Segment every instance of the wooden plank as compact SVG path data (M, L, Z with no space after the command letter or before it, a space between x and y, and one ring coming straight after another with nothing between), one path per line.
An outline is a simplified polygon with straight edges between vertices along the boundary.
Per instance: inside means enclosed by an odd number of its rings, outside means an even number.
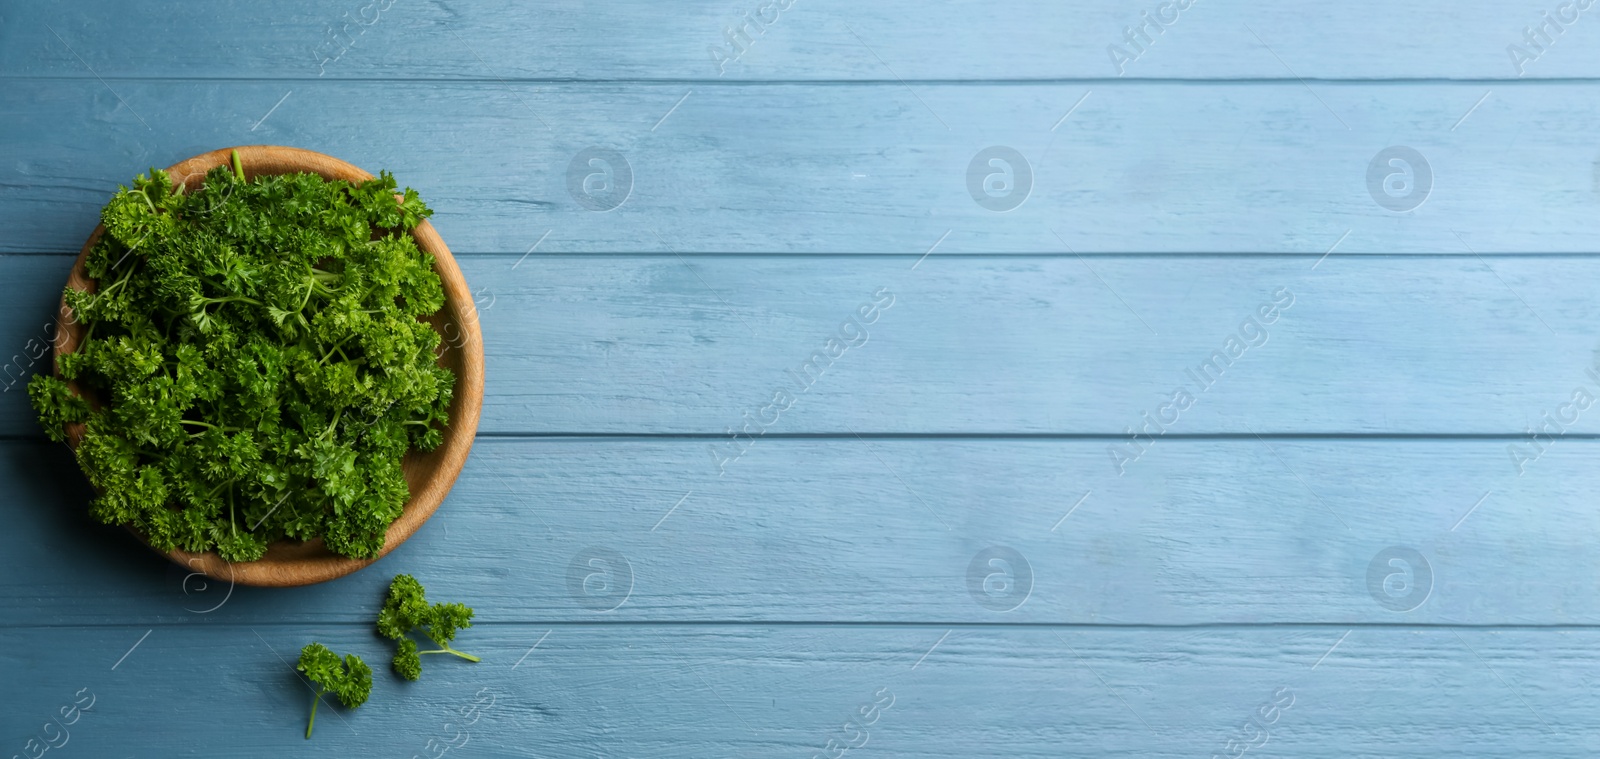
M1600 248L1593 130L1600 124L1600 84L1531 82L1505 86L1462 122L1486 86L1473 83L1386 84L1216 83L1122 83L1099 85L1065 123L1060 119L1088 89L1082 84L866 84L858 86L725 84L151 81L13 79L0 94L0 116L18 127L0 136L1 252L76 251L110 192L137 172L232 143L275 143L318 149L374 170L388 168L438 209L435 221L452 249L467 253L628 252L967 253L1100 252L1345 253L1592 252ZM1015 148L1009 190L982 151L994 145ZM619 152L611 179L583 177L605 167L575 158L595 147ZM1380 152L1407 145L1421 154L1406 179ZM1022 164L1032 176L1024 203L1002 214L973 198L1023 199ZM630 168L629 190L619 208L596 212L624 196L599 189L622 186L622 162Z
M861 756L1223 756L1275 696L1294 694L1257 753L1308 756L1594 756L1598 580L1593 575L1596 423L1573 389L1600 396L1595 334L1600 60L1590 55L1600 22L1579 20L1523 68L1506 49L1554 7L1431 7L1358 0L1317 11L1256 0L1202 0L1121 71L1106 51L1149 4L797 3L720 72L707 49L752 4L392 3L378 24L343 27L363 7L219 0L205 16L171 4L0 3L0 254L0 338L18 374L29 372L66 267L111 189L144 167L244 141L292 144L333 153L422 189L480 296L491 370L483 439L439 517L376 569L326 585L280 592L205 584L83 513L88 491L65 449L39 441L17 387L0 378L0 481L7 495L0 538L0 675L12 754L83 687L99 700L71 729L80 755L434 755L474 696L493 695L463 756L826 756L845 719L886 691L896 696ZM480 613L463 638L485 663L431 662L423 683L396 683L370 625L387 578L404 570ZM323 709L315 744L300 738L308 695L284 660L313 638L364 656L380 670L376 699L355 713ZM1016 148L1034 177L1026 203L981 203L968 184L981 149ZM594 146L624 153L633 178L621 207L568 189L573 159ZM881 287L895 304L814 383L790 378ZM1432 187L1420 206L1376 189L1388 147L1415 147L1430 166ZM1259 346L1240 323L1283 287L1296 297ZM1199 386L1193 406L1143 439L1127 439L1179 387ZM788 386L800 396L763 435L730 437ZM1231 339L1242 354L1214 384L1188 375Z
M94 527L85 514L87 492L63 447L5 442L0 480L11 484L7 529L0 532L0 549L19 569L0 578L0 603L16 611L0 625L56 625L353 622L375 614L390 576L411 572L442 598L464 600L493 622L675 621L1115 624L1600 624L1599 579L1586 570L1600 527L1591 507L1600 488L1593 462L1600 440L1559 440L1519 477L1501 440L1162 440L1118 477L1102 441L764 439L719 477L703 440L481 439L452 495L426 527L373 569L334 583L286 591L206 586L113 528Z
M421 682L403 683L384 670L388 647L364 626L214 625L150 628L140 626L4 631L0 658L13 698L1 733L19 750L61 706L93 697L92 710L78 714L66 750L99 757L171 749L174 736L150 726L183 724L182 746L202 756L233 757L292 754L431 756L446 741L481 756L827 756L826 743L854 738L863 755L894 757L1229 756L1227 741L1265 735L1261 753L1319 757L1376 756L1586 757L1594 755L1597 630L1460 630L1444 628L1265 628L1177 630L1119 629L762 626L662 627L518 624L473 627L458 642L486 658L479 664L428 661ZM372 698L357 710L321 708L310 744L302 737L312 695L288 664L300 646L313 640L363 656L377 670ZM865 739L843 724L869 722Z
M1318 13L1262 0L1183 0L1181 4L1100 2L992 4L968 0L927 5L896 0L865 5L838 0L706 1L678 3L520 4L506 0L463 4L436 2L276 3L269 7L234 0L213 3L201 14L157 4L131 7L98 0L65 6L11 3L0 26L0 71L8 75L139 77L670 79L826 80L1132 78L1475 78L1596 77L1598 61L1583 52L1600 38L1589 12L1565 9L1572 23L1549 26L1553 41L1527 44L1523 30L1558 14L1557 5L1437 7L1360 0L1322 8ZM128 29L157 29L185 44L155 45ZM1161 16L1171 24L1146 23L1144 15ZM1130 41L1128 28L1148 24Z
M1578 387L1600 398L1600 381L1590 375L1600 298L1589 284L1600 277L1600 259L1588 257L1315 257L929 257L913 270L916 256L851 259L759 256L536 256L463 257L465 276L479 297L488 368L482 431L489 434L696 434L724 448L747 436L872 433L1128 436L1161 415L1150 435L1315 433L1519 435L1544 424L1544 413L1566 417L1562 436L1600 433L1600 413L1561 409ZM0 342L14 378L48 366L36 360L70 260L65 256L0 257L0 272L14 296L0 302ZM20 382L0 381L0 435L38 435ZM859 329L850 319L861 306L895 299ZM1259 329L1248 319L1292 297L1293 304ZM1162 408L1180 389L1194 396L1188 409ZM789 409L768 408L781 391Z

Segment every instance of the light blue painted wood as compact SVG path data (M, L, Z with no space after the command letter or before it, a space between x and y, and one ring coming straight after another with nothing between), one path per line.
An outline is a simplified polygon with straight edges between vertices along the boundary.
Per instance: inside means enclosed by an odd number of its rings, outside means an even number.
M386 645L365 627L198 624L156 628L113 672L110 668L149 628L133 625L8 634L0 662L33 697L6 716L6 736L18 744L83 687L97 698L60 755L110 756L431 755L426 742L454 739L474 701L495 698L468 727L461 757L676 757L813 756L832 738L843 742L845 721L884 699L858 755L894 757L1211 756L1247 732L1246 721L1276 699L1289 708L1272 712L1263 755L1432 757L1448 746L1482 757L1524 757L1532 744L1542 756L1585 758L1595 752L1596 633L1592 630L1462 630L1413 628L1282 627L1138 630L915 626L838 627L739 625L662 628L527 624L484 626L464 632L459 643L486 657L482 664L427 663L421 682L405 683L378 671L373 700L353 712L319 709L315 736L302 738L311 694L279 660L313 637L381 663ZM72 653L46 662L19 653L38 646Z
M468 3L385 0L336 4L298 0L267 5L227 0L211 3L206 14L175 13L168 3L121 4L98 0L68 4L8 3L0 29L0 75L91 77L73 53L106 77L445 78L821 80L1118 78L1178 78L1182 79L1421 78L1526 79L1596 76L1600 69L1591 51L1600 38L1592 9L1567 26L1544 53L1523 44L1534 59L1517 68L1507 50L1562 3L1436 6L1363 0L1310 7L1259 0L1195 0L1186 11L1135 2L993 4L975 0L922 3L894 0L867 4L833 0L781 0L755 20L766 1L696 0L691 2L529 3L495 0ZM1143 13L1176 20L1160 32L1148 25L1146 51L1126 41L1128 27L1144 23ZM152 28L184 44L150 45L126 30ZM1107 48L1115 44L1135 59L1118 68ZM728 28L744 23L741 53L728 41ZM709 50L715 44L729 60L720 66Z
M691 434L727 437L756 417L750 435L882 433L1120 435L1145 426L1144 415L1168 414L1167 434L1335 433L1520 435L1568 402L1576 387L1600 398L1597 363L1600 258L1568 257L1318 257L929 257L913 270L916 257L618 256L537 254L463 257L462 268L479 298L489 368L482 431L495 434ZM16 377L38 353L71 260L66 256L0 257L0 275L20 292L0 304L0 343ZM0 396L0 434L38 435L20 381ZM859 328L847 320L881 288L895 302ZM1600 434L1600 413L1567 411L1566 435ZM1279 301L1294 303L1259 328L1248 320L1282 288ZM1159 410L1180 389L1196 396L1187 410ZM762 411L780 390L795 396L788 411ZM828 361L828 339L860 343ZM1228 366L1230 338L1244 351Z
M1518 437L1564 406L1594 360L1597 160L1593 21L1584 15L1517 77L1504 49L1551 7L1404 6L1361 0L1334 7L1200 0L1117 80L1105 47L1155 4L797 3L718 77L705 49L750 4L396 3L346 42L329 25L364 6L215 3L205 15L169 3L0 4L0 252L0 323L0 350L33 353L69 263L109 191L137 171L231 143L281 143L327 151L421 189L483 302L489 377L482 440L439 516L377 568L328 585L284 591L206 586L82 511L87 491L64 448L39 442L16 390L0 394L0 681L0 733L15 752L84 687L100 698L59 751L89 756L434 755L448 708L494 693L461 756L814 756L881 687L897 695L861 756L1226 756L1249 716L1287 687L1297 698L1256 753L1309 756L1593 756L1596 612L1593 413L1532 444ZM430 667L423 683L395 684L368 625L388 576L400 570L421 576L436 596L476 605L482 625L464 634L485 664ZM323 712L316 741L300 739L307 696L281 659L312 638L363 654L381 670L376 700L351 715ZM765 435L734 460L726 437L879 286L897 302ZM1279 286L1295 292L1296 304L1159 438L1109 452ZM626 204L606 214L586 210L566 188L568 162L589 145L623 151L636 177ZM1018 148L1035 173L1027 203L1005 214L980 207L966 185L969 162L990 144ZM1394 144L1419 149L1434 175L1426 203L1395 212L1368 188L1368 164ZM589 549L614 550L629 562L627 598L568 585L571 565ZM1016 549L1033 576L1024 603L1006 612L1005 576L983 594L983 549Z
M450 498L423 531L370 571L324 586L291 590L205 588L116 529L94 527L83 513L84 491L63 448L38 444L4 443L6 481L19 482L0 552L30 569L0 580L0 603L17 610L0 625L189 624L198 616L228 624L354 622L374 617L388 578L401 571L421 577L443 597L472 597L482 618L493 622L786 622L1140 625L1279 624L1600 625L1600 580L1589 570L1600 522L1594 514L1596 441L1559 441L1517 477L1501 441L1161 440L1118 478L1102 441L864 440L761 440L720 479L700 440L481 440ZM974 596L968 574L982 550L1008 546L1031 568L1031 585L1014 565L1015 593L998 584ZM589 548L616 552L614 583L572 587L570 573ZM1378 555L1393 546L1419 551L1429 568L1392 566ZM979 580L999 569L978 561ZM30 472L48 472L50 482L28 481ZM1380 571L1376 590L1367 583L1374 564Z
M1008 252L1272 252L1320 255L1336 245L1345 253L1593 252L1600 248L1593 131L1600 122L1600 85L1532 82L1504 85L1465 122L1460 119L1485 92L1485 84L1319 84L1314 95L1299 83L1105 84L1053 133L1051 129L1087 90L1081 84L929 84L910 90L897 82L853 86L684 83L206 82L159 80L118 81L114 92L94 79L20 79L0 90L0 117L48 131L13 130L0 137L0 252L76 251L108 192L149 166L165 166L222 144L275 143L318 149L424 189L446 241L463 252L524 253L549 231L543 252L768 252L924 254ZM967 186L968 169L981 150L998 144L1019 150L1035 176L1026 203L1005 214L979 207ZM634 179L626 203L605 214L581 206L567 188L569 166L579 152L594 145L623 152ZM1434 178L1425 203L1403 214L1378 205L1368 187L1369 163L1396 144L1420 150Z

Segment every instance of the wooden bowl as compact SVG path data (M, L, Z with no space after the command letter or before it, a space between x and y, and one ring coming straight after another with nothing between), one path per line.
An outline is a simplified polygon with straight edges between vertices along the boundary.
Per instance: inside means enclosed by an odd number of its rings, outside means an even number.
M302 542L283 539L270 545L259 561L230 563L212 551L197 553L175 550L164 555L187 569L236 584L279 587L307 585L337 578L369 565L409 538L434 512L457 479L473 443L482 405L484 364L478 319L471 293L451 253L429 222L423 219L411 232L421 250L433 255L445 296L445 307L427 320L445 339L439 365L451 370L457 379L442 444L430 452L409 451L401 465L411 495L400 516L389 526L383 547L374 559L355 559L331 553L320 538ZM243 146L221 149L187 159L167 169L174 182L196 190L210 168L230 165L232 150L239 153L247 176L310 172L328 179L363 181L373 175L343 161L314 151L275 146ZM58 315L54 354L57 359L78 349L85 327L72 318L64 297ZM104 230L103 225L96 228L76 260L66 286L93 293L97 284L85 274L85 260ZM68 443L75 448L82 438L83 424L67 426ZM73 383L74 392L83 392Z

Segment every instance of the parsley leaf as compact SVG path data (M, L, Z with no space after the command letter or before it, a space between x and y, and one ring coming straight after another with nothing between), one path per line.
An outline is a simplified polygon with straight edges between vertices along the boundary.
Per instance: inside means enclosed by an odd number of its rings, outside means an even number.
M355 654L346 654L341 661L339 656L322 644L313 642L303 648L296 668L320 688L313 700L306 736L310 738L313 730L317 706L323 695L333 693L346 708L357 708L367 700L372 686L372 670Z
M236 153L233 167L212 168L199 188L189 192L156 169L116 192L101 214L105 230L84 262L95 292L66 289L65 302L86 330L79 349L57 361L58 376L35 376L28 389L46 435L64 442L68 425L84 425L75 456L97 492L90 511L101 522L129 524L159 550L215 551L227 561L258 560L273 541L321 539L337 555L374 558L410 496L400 461L412 449L429 450L440 444L456 377L436 362L441 336L424 320L445 304L433 258L419 249L408 231L432 213L410 188L400 192L390 173L355 184L304 173L244 178Z
M385 602L377 618L377 632L399 643L392 664L395 672L409 681L419 679L421 671L420 655L446 653L474 662L482 661L479 657L454 649L450 645L459 630L471 627L472 609L458 603L427 604L422 585L410 575L400 574L393 579ZM435 643L439 649L419 651L416 641L408 635L418 630Z

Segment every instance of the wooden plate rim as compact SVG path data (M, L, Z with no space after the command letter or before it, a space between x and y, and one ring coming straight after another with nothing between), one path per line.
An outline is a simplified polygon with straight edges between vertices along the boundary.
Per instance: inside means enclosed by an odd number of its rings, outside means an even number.
M452 254L428 221L424 220L411 232L419 247L433 256L444 290L446 305L431 321L452 350L460 351L460 360L452 363L457 376L448 425L439 448L425 454L412 450L402 464L410 474L427 462L401 515L390 525L377 558L355 559L335 555L317 539L301 543L285 540L274 543L259 561L230 563L212 551L194 552L179 550L161 553L192 572L236 584L273 587L301 586L339 578L372 564L412 536L437 509L461 472L474 440L481 413L484 369L480 326L472 295ZM229 165L232 151L239 151L246 176L307 171L331 179L362 181L374 175L341 160L318 152L285 146L254 145L225 148L188 158L166 169L174 181L194 190L211 167ZM57 313L53 365L59 377L59 358L77 349L83 327L70 318L64 294ZM76 259L66 286L93 293L96 284L85 272L86 257L105 229L98 224ZM68 443L75 449L84 431L81 425L67 425ZM149 546L143 534L128 528Z

